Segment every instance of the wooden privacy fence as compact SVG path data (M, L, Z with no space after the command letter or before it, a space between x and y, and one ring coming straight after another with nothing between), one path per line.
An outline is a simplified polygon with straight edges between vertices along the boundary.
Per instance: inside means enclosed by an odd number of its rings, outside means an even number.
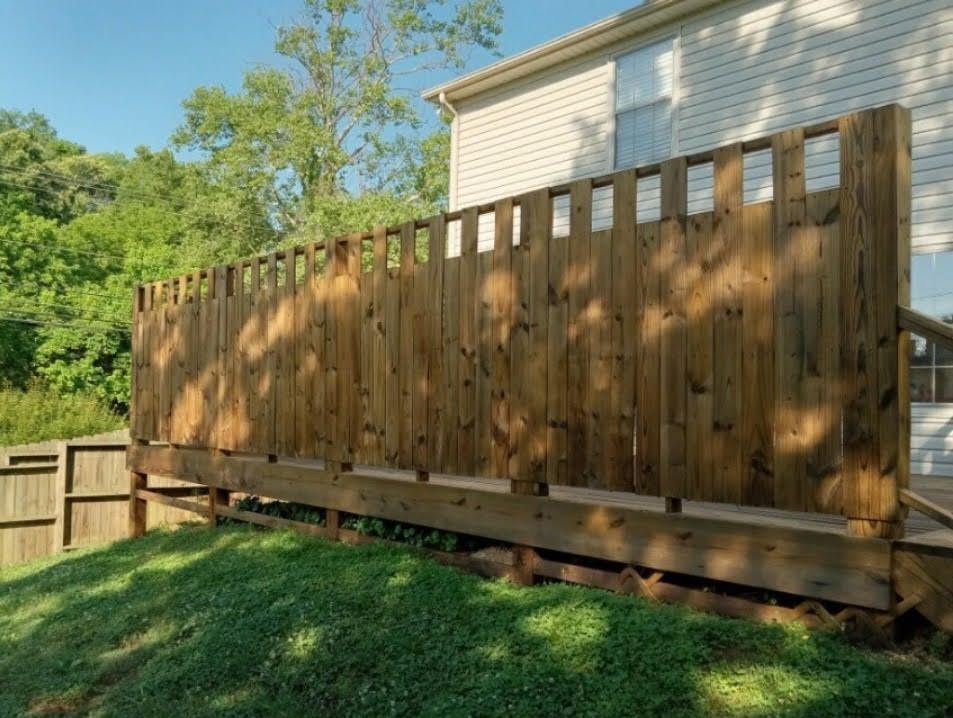
M56 552L100 544L129 535L130 477L124 466L128 439L117 436L41 443L27 447L0 448L0 567ZM148 523L150 527L195 518L190 513L160 505L149 508ZM176 493L196 493L197 489L183 489L184 481L150 476L150 489Z
M544 189L420 221L287 250L138 287L135 305L132 434L139 441L404 468L419 471L510 478L516 491L537 491L546 484L569 484L668 497L845 514L854 533L890 535L903 521L897 490L908 482L907 347L897 327L896 306L909 303L910 117L906 109L892 105L662 163ZM839 133L840 187L808 193L805 178L805 139ZM773 201L744 203L744 155L770 149L773 166ZM688 167L710 163L714 180L712 211L687 214ZM636 223L642 179L658 175L661 188L660 220ZM612 193L612 227L593 232L593 192ZM553 200L569 195L569 236L553 234ZM478 227L482 215L493 214L493 249L479 252ZM454 223L461 242L458 256L447 256L447 238Z

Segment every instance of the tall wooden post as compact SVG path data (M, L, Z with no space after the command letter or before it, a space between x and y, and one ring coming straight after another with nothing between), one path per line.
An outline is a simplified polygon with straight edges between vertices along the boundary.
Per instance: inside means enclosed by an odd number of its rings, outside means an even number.
M896 306L909 304L911 176L911 112L897 104L844 116L839 122L841 153L841 304L844 317L841 358L844 410L844 510L851 535L891 538L903 536L904 511L899 499L899 490L909 484L909 437L908 336L897 327Z

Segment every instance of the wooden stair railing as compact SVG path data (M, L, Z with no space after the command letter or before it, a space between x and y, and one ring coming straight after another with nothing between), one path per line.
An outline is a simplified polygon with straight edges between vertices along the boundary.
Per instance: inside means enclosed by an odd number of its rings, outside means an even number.
M898 304L897 311L897 321L900 328L911 332L953 350L953 326L945 323L911 308Z
M899 494L900 502L905 505L927 516L948 528L953 529L953 513L944 507L909 489L900 489Z

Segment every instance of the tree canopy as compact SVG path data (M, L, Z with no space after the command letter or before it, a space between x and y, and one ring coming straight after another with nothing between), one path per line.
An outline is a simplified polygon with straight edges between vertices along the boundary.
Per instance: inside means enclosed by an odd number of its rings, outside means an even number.
M219 87L198 87L184 103L184 119L165 149L137 148L133 155L88 153L81 145L61 137L41 113L0 109L0 386L27 387L39 380L58 393L89 393L123 411L129 398L131 288L137 284L292 244L430 214L446 203L449 137L445 124L426 121L410 79L440 68L461 68L472 49L495 51L503 11L498 0L305 0L301 19L276 29L277 64L249 70L238 93ZM188 148L197 159L180 160L174 152Z

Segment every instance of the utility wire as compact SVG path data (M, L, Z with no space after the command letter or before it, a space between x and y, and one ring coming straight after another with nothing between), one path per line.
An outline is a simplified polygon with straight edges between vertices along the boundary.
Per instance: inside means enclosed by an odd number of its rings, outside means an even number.
M0 171L10 172L30 178L40 175L52 180L66 184L84 188L105 191L110 191L116 194L124 194L134 199L164 202L172 206L178 214L183 210L177 207L182 202L168 195L136 191L122 188L118 185L110 183L95 183L83 182L77 178L44 170L29 170L8 165L0 164ZM261 228L240 220L238 221L228 221L227 224L243 227L257 232ZM36 186L16 185L29 189L53 194L49 188ZM262 219L271 227L271 218L263 213L253 212L252 215Z
M11 322L42 327L68 328L77 330L113 332L117 332L125 334L129 334L130 330L119 327L99 327L68 322L44 320L13 316L0 316L0 322Z
M99 292L88 292L81 289L74 289L70 288L67 292L54 291L51 287L45 287L38 285L32 285L25 288L38 293L33 295L16 295L19 296L34 296L39 299L44 295L40 294L46 289L50 289L57 297L68 297L74 294L80 294L86 297L95 297L98 299L114 299L118 301L128 301L131 297L132 293L132 289L129 290L129 295L123 294L103 294ZM17 283L17 287L23 287L24 283Z
M71 287L66 291L51 287L45 287L34 283L17 285L33 292L42 292L47 290L51 291L58 296L69 296L75 294L92 297L117 300L118 301L127 301L131 298L125 294L110 294L93 292L77 289Z
M108 317L101 315L85 312L82 308L73 306L49 302L35 302L33 305L45 308L65 310L79 314L69 318L82 319L120 326L129 326L131 322L122 320L116 317ZM28 313L35 312L44 313L39 310L32 309L32 304L30 307L14 306L0 306L0 310L5 311L24 312Z
M46 242L32 242L28 240L5 237L0 237L0 242L11 244L16 244L54 251L59 251L112 261L124 261L126 258L121 255L107 254L82 250Z

